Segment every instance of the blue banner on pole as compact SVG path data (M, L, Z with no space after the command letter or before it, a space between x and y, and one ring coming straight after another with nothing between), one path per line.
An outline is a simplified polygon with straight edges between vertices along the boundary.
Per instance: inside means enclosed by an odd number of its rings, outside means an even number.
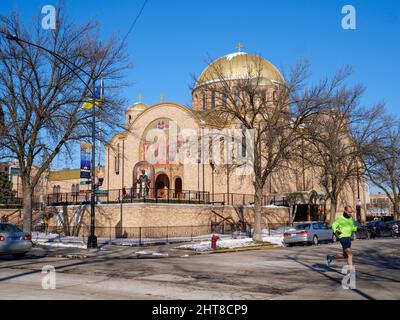
M81 167L80 178L86 179L90 179L91 177L91 162L92 144L88 143L82 143L80 144L81 150Z

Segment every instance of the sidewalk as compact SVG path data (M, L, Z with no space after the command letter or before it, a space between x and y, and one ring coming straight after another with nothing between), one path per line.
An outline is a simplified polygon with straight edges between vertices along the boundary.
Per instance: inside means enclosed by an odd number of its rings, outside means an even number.
M185 238L181 238L169 239L173 242L163 243L152 243L151 241L143 245L139 246L136 239L116 239L111 242L101 238L98 239L98 249L87 249L85 239L81 237L61 237L55 234L49 234L47 235L39 233L34 234L32 239L35 244L34 248L30 254L39 257L54 257L74 259L98 258L99 259L141 259L148 258L150 259L172 257L187 257L200 254L220 253L235 252L249 250L258 250L269 249L282 246L283 235L281 231L273 231L265 229L263 232L263 243L256 243L251 239L242 234L232 237L232 235L221 235L218 241L216 250L211 250L211 235L200 236L193 239L193 241L181 241Z
M204 247L205 242L197 242L189 244L183 243L179 243L160 245L140 246L121 246L109 244L99 245L98 249L85 249L77 247L62 247L38 245L34 245L33 250L26 255L40 258L49 257L75 259L147 259L172 258L183 258L196 255L235 252L250 250L262 250L275 248L278 245L270 243L262 243L229 248L218 248L215 250L209 249ZM196 246L202 246L202 250L195 250Z
M99 248L95 249L89 249L61 247L34 245L33 250L26 255L40 258L49 257L64 258L75 259L126 259L149 258L182 257L197 254L188 250L182 250L174 249L174 245L151 246L141 247L134 247L110 245L99 245Z

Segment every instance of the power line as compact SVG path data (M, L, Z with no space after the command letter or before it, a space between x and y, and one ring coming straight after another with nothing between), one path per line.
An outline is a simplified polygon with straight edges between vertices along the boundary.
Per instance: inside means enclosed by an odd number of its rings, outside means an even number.
M136 24L143 12L148 1L149 0L145 0L138 14L132 24L129 30L126 35L123 39L122 43L123 45L133 30Z

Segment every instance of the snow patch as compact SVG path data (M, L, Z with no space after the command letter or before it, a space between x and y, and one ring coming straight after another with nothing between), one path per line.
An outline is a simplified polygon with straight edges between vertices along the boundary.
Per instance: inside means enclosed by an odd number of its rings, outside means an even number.
M226 249L231 249L250 246L256 245L255 244L251 238L246 238L244 239L235 239L223 240L217 241L217 248ZM207 251L211 250L211 241L206 241L208 242L203 241L198 243L179 246L178 248L195 250L198 251Z
M290 227L283 227L275 229L269 229L267 228L262 230L262 241L267 242L281 246L283 246L283 233L290 230L294 229ZM240 239L226 239L217 241L217 248L224 249L231 249L251 246L256 245L252 238L248 238ZM211 250L211 241L203 241L198 243L183 245L177 247L183 249L188 249L198 251L207 251Z
M245 55L248 53L242 52L238 52L230 54L229 54L224 57L229 61L230 61L234 58L241 55Z

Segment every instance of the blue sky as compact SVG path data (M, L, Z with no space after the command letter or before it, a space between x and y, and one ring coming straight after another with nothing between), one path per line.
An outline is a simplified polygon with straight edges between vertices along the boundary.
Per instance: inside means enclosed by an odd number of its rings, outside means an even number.
M245 52L260 54L284 71L301 58L306 58L311 61L314 80L331 74L339 67L346 64L353 65L355 72L350 81L363 83L368 88L362 103L370 105L384 99L391 113L400 115L400 85L398 78L400 71L400 0L349 0L345 1L329 0L282 0L278 1L260 0L201 0L149 0L144 12L129 39L128 50L133 66L127 75L127 80L133 84L122 93L130 103L136 102L139 95L143 95L143 102L150 104L158 102L160 93L164 93L166 100L189 105L191 100L190 93L191 74L199 75L206 66L206 57L216 58L235 51L237 42L243 43ZM143 3L143 0L64 0L71 18L78 23L93 17L101 21L103 36L107 37L114 32L124 36ZM0 0L0 13L7 15L12 7L16 8L27 21L33 16L38 14L44 5L58 3L50 0ZM341 8L347 4L353 5L357 11L357 30L343 30L341 26Z

